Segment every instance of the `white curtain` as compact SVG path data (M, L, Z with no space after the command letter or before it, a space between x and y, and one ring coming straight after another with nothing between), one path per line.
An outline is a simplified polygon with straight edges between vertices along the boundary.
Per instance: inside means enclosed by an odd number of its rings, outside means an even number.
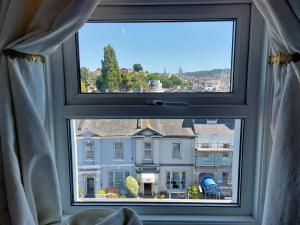
M286 64L279 64L270 65L270 71L269 75L274 77L274 90L272 114L272 125L271 129L273 141L267 183L266 193L262 225L300 225L300 124L300 61ZM266 22L270 41L270 54L274 55L280 53L300 53L300 0L256 0L255 3L261 12Z
M62 224L62 212L58 181L54 158L54 151L47 130L47 115L45 73L43 63L31 61L20 57L12 58L2 53L4 49L10 49L20 52L46 56L53 52L65 40L79 29L87 19L89 15L96 6L100 0L1 0L0 5L0 138L0 225L27 225ZM125 222L130 221L136 221L130 224L140 224L136 214L128 210L119 210L118 212L108 214L106 221L117 216Z

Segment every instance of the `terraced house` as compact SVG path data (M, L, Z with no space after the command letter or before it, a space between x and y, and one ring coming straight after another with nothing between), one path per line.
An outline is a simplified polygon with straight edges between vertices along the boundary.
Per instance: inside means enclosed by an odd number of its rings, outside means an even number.
M125 179L128 175L135 176L140 185L140 195L146 197L151 197L162 191L167 191L175 194L186 193L187 186L194 181L194 159L195 137L190 121L170 119L171 120L149 119L139 119L119 120L113 119L111 120L83 120L77 121L76 127L77 151L77 161L79 184L79 190L81 190L81 197L94 197L98 190L103 189L118 189L121 193L125 193L124 185Z

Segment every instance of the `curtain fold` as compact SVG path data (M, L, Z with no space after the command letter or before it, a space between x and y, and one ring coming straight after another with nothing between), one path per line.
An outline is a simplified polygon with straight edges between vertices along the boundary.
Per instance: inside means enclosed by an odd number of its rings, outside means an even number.
M62 223L62 212L57 173L54 158L54 150L47 131L46 122L47 114L46 105L45 69L43 63L38 63L20 58L11 58L1 53L5 49L10 49L29 54L37 54L46 56L54 52L61 43L76 32L84 23L100 0L2 0L0 6L0 138L0 225L53 225ZM132 217L139 222L138 217L133 212ZM113 212L109 218L115 214Z
M299 214L300 216L300 61L287 64L279 64L270 65L270 72L268 75L274 76L274 88L272 108L272 119L271 130L273 142L271 153L266 192L262 224L265 225L296 225L300 224ZM256 5L265 19L269 35L271 54L300 52L300 24L299 17L300 1L274 0L255 0Z

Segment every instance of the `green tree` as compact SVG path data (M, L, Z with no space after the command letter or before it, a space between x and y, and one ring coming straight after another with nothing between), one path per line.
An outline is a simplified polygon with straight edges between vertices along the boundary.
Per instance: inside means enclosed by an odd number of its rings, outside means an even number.
M131 197L138 197L139 187L139 185L137 181L134 177L130 176L127 176L125 180L125 187L128 193Z
M101 61L102 65L101 74L101 78L98 78L96 82L97 88L98 89L103 92L110 91L119 91L122 79L121 81L121 74L116 56L115 52L112 46L110 44L105 47L104 48L104 60Z
M137 64L137 63L133 65L133 68L135 72L138 72L143 71L143 68L141 64Z
M86 85L88 82L90 72L88 68L84 67L81 67L80 69L81 81L83 81Z
M201 192L199 188L197 185L193 184L190 184L192 185L189 185L188 190L189 198L192 199L198 199L203 197L202 189Z
M87 92L86 85L81 79L81 91L82 93L86 93Z

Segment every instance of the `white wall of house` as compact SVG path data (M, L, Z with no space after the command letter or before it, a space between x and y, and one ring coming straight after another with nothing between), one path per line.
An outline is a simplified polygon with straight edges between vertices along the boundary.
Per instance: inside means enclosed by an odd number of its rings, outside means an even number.
M194 139L190 138L162 138L159 144L159 150L160 148L159 155L160 163L163 164L194 164L194 150L195 148L194 143ZM181 156L180 160L172 157L173 151L173 143L180 143Z

